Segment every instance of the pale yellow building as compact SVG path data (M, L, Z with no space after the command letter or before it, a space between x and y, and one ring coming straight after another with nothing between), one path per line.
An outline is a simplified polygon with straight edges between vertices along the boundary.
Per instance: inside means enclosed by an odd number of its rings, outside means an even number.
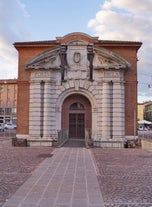
M138 103L138 109L137 107L138 113L138 120L143 120L144 119L144 115L145 103Z

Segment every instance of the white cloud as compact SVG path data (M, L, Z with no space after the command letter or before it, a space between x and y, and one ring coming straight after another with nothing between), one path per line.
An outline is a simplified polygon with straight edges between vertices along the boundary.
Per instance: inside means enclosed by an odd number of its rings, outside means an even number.
M102 8L102 9L109 10L114 8L115 9L120 9L125 10L131 12L135 14L137 14L145 16L145 12L150 14L152 9L152 1L150 0L134 0L130 1L126 0L121 1L115 0L109 0L111 1L106 0L103 5Z
M152 9L152 0L134 0L130 1L126 0L121 1L115 0L105 0L101 7L100 11L97 12L95 18L91 19L88 23L88 27L91 28L100 39L116 40L139 41L143 42L143 44L139 51L138 55L140 60L138 63L138 70L139 76L138 74L139 86L139 95L140 99L149 99L149 91L148 84L151 81L145 82L147 80L143 74L148 74L151 78L152 72L152 61L151 63L152 55L152 29L151 31L152 25L152 17L151 13ZM140 83L144 84L140 86ZM151 98L152 100L152 93Z
M30 17L30 15L28 11L26 9L26 5L19 0L16 0L17 3L23 12L23 13L25 17Z
M17 78L17 66L18 68L17 64L18 60L17 62L17 52L13 46L8 44L9 43L0 42L3 44L0 44L0 66L1 64L0 71L0 79L4 79Z
M0 66L1 64L0 71L0 79L14 78L16 77L17 79L17 74L18 70L17 65L18 60L17 59L17 52L13 45L14 42L18 41L22 41L26 39L28 37L26 29L23 24L22 21L25 17L26 12L24 4L21 4L21 1L17 0L18 1L10 0L6 0L4 1L0 1L0 20L1 18L0 25ZM21 12L24 15L20 15ZM20 16L20 18L17 17Z

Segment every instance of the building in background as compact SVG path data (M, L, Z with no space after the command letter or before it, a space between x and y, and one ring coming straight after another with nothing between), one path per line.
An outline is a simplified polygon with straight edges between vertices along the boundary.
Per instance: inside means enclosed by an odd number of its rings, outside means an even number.
M152 101L148 101L150 102L146 102L144 105L144 119L148 121L152 122Z
M146 101L148 102L138 103L138 120L146 120L152 122L152 101Z
M138 103L137 110L138 108L137 112L138 116L138 120L144 120L144 113L145 107L145 103L144 102L142 103Z
M6 80L0 80L0 123L6 124L7 123L11 123L16 124L17 116L16 114L17 110L17 80L15 79L10 79Z
M137 52L142 43L138 42L103 40L99 40L98 37L92 37L83 33L76 32L61 37L57 37L56 40L28 42L17 42L13 44L19 53L18 80L18 93L17 116L18 123L17 132L17 139L27 139L30 146L52 146L53 141L58 139L58 133L62 131L66 131L69 138L84 139L88 133L93 141L93 145L103 147L124 147L124 142L128 139L133 139L136 135L137 95Z

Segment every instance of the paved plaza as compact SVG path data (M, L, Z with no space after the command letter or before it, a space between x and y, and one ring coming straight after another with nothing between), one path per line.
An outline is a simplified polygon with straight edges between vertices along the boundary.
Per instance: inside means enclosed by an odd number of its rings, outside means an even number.
M7 207L152 207L152 150L132 149L106 149L96 148L88 149L75 147L53 148L40 148L12 147L8 139L0 142L0 206Z
M152 207L152 150L132 149L101 149L93 149L92 151L95 157L95 161L97 166L98 172L98 178L100 185L101 190L104 201L105 207Z

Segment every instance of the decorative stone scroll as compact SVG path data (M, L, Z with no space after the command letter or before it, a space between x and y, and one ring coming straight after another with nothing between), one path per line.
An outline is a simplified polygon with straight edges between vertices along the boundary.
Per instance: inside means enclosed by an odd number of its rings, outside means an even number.
M93 45L88 45L87 48L88 52L87 56L89 61L89 68L90 70L89 75L89 79L92 80L93 80L93 62L94 54L93 49Z
M61 69L61 81L64 81L65 71L66 70L68 65L67 62L67 53L66 55L67 46L65 45L61 45L60 52L59 54L61 62L61 67L60 65Z

